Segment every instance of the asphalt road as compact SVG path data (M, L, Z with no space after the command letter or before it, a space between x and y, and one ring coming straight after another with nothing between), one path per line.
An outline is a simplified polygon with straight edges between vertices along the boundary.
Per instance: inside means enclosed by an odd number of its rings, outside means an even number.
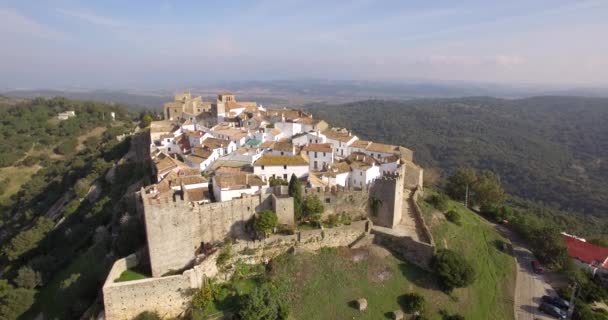
M532 253L527 249L513 242L513 250L517 263L517 276L515 294L515 303L514 303L516 318L518 320L554 319L538 310L542 295L552 295L556 293L544 279L542 275L535 274L532 269L531 262L535 259Z

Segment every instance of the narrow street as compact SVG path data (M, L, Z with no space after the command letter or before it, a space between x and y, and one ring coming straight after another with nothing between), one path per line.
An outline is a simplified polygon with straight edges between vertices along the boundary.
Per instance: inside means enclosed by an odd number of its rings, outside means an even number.
M552 294L553 290L549 284L544 280L543 276L533 272L531 262L535 259L532 253L527 249L523 247L514 239L512 239L513 245L513 253L517 262L517 275L514 304L516 319L521 320L550 319L555 319L543 313L538 308L542 296Z

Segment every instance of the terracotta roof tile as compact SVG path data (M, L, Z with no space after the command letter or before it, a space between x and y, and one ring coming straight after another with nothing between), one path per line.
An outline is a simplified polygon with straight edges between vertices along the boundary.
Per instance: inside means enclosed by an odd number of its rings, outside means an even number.
M298 155L296 156L290 156L268 155L264 155L253 164L256 166L279 166L283 165L298 166L307 166L308 162L305 159Z
M332 152L332 144L328 143L323 143L325 144L309 144L304 146L302 150L305 151L327 152Z

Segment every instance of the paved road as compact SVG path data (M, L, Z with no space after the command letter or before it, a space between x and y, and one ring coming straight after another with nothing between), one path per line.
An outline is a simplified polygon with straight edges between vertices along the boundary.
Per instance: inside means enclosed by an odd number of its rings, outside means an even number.
M535 274L532 269L531 262L535 259L532 253L527 249L514 242L513 247L514 254L517 262L517 277L515 293L515 300L514 307L517 320L554 319L538 310L540 298L544 295L554 294L554 291L548 283L544 280L542 275Z
M534 273L532 268L531 261L536 260L531 251L524 247L515 234L503 226L499 225L493 224L498 231L511 240L513 247L513 253L516 260L516 268L517 278L516 283L514 305L516 320L536 320L555 319L538 310L542 295L555 295L554 289L545 281L544 276Z

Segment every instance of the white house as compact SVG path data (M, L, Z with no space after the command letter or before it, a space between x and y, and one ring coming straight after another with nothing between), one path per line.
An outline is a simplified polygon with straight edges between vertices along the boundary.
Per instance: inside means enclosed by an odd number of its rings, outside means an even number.
M217 150L218 154L220 157L234 152L237 148L236 144L232 141L228 140L213 138L207 138L202 142L201 146L211 150Z
M280 156L287 155L291 156L296 155L295 147L292 143L288 142L271 141L267 141L261 145L262 149L264 150L264 154L273 155L278 155Z
M277 128L266 128L264 139L264 141L279 141L279 140L284 138L285 136L281 130Z
M292 137L292 142L294 145L301 146L308 144L317 144L326 143L327 141L327 137L319 131L310 131L312 132L301 133Z
M349 164L351 168L351 171L349 175L349 179L348 183L350 186L362 188L368 186L377 178L381 175L380 171L380 167L377 161L371 157L367 155L360 153L354 153L349 156L346 160Z
M315 171L324 171L332 164L334 159L334 155L333 151L332 144L328 143L322 144L309 144L304 146L302 150L302 154L308 158L309 166L310 170Z
M281 121L283 122L278 122L274 124L275 127L283 132L283 137L286 138L290 138L294 135L302 132L302 126L300 123L287 121Z
M299 178L308 176L309 172L309 163L301 156L288 156L264 155L254 163L254 174L255 174L261 177L266 181L272 177L279 178L289 181L292 174Z
M245 195L261 194L267 188L268 184L259 177L255 175L246 173L235 173L233 174L226 174L216 175L213 179L213 193L216 201L221 202L231 200L237 198L241 198Z
M205 139L213 137L212 134L198 130L199 131L187 131L186 134L190 142L191 146L197 146L202 144L202 143Z
M335 162L330 166L328 167L327 171L322 174L321 180L328 186L337 186L335 185L346 187L348 183L349 176L351 172L351 168L349 164L344 161L339 162Z
M354 143L359 138L346 129L340 128L331 128L324 131L323 133L326 137L326 142L331 143L334 151L334 156L337 158L344 158L349 156L350 152L350 145Z
M380 172L383 174L387 172L390 173L395 173L397 170L401 162L399 156L395 155L391 155L393 156L390 156L379 159L380 163Z
M196 168L202 171L206 170L212 163L220 157L219 151L222 148L214 149L210 149L206 147L198 146L192 148L191 154L184 156L184 161L188 166L192 168Z
M216 138L220 139L229 140L235 143L237 147L243 146L247 140L249 134L247 130L240 129L225 125L217 125L210 130L211 135Z

